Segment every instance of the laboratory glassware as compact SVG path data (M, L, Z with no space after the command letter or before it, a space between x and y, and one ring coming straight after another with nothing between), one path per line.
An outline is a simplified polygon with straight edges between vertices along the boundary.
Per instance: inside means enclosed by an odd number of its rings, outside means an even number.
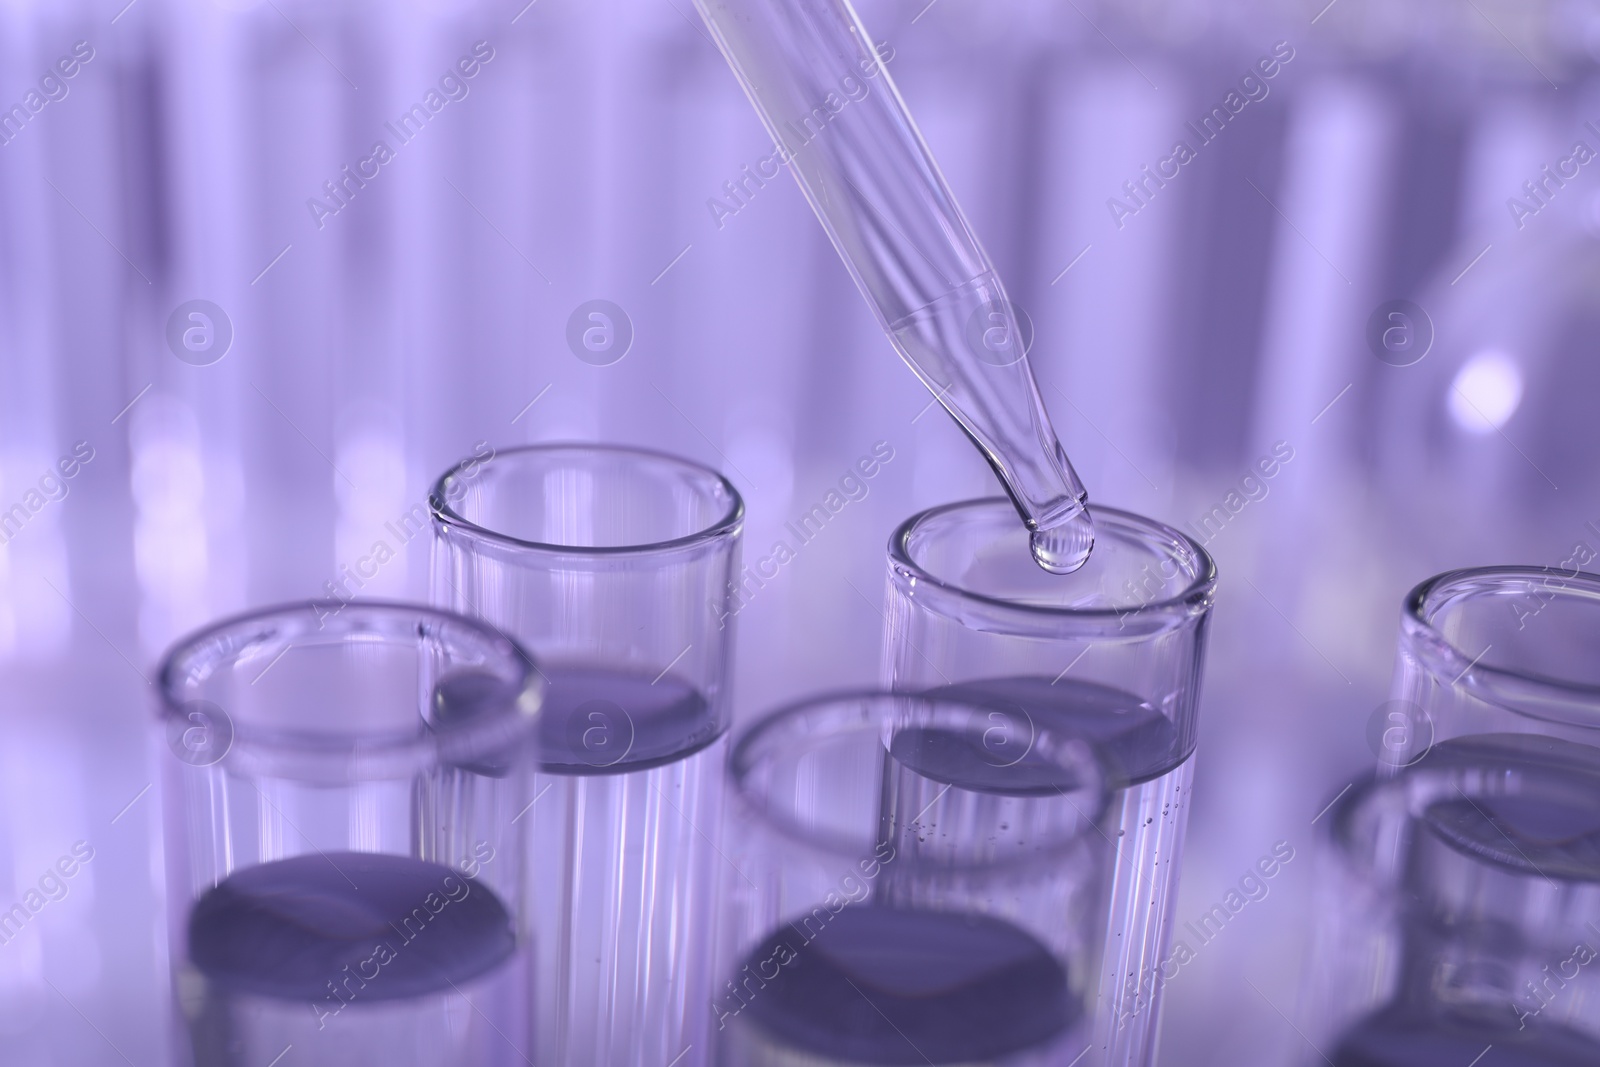
M1390 774L1378 769L1345 787L1321 819L1317 853L1316 937L1302 998L1300 1029L1307 1043L1300 1061L1344 1067L1432 1067L1451 1063L1529 1067L1575 1067L1600 1061L1600 748L1525 732L1454 737L1436 745L1425 760Z
M1416 296L1410 307L1390 312L1378 372L1370 447L1385 459L1372 471L1399 528L1427 531L1426 545L1436 558L1513 558L1529 544L1550 545L1552 563L1567 555L1566 535L1595 543L1588 503L1600 488L1600 468L1591 459L1600 449L1600 424L1590 417L1589 401L1600 389L1600 366L1575 339L1591 334L1600 323L1590 281L1600 264L1600 197L1560 174L1598 144L1586 122L1593 113L1594 81L1554 94L1539 74L1523 64L1529 85L1507 64L1505 79L1452 87L1447 119L1462 144L1457 200L1438 198L1426 183L1402 192L1394 216L1398 225L1424 220L1429 209L1458 219L1449 247L1441 247L1429 278L1385 296ZM1424 233L1394 233L1394 245L1411 255L1431 243ZM1408 150L1418 161L1435 146L1424 137ZM1397 174L1413 174L1417 167L1402 159ZM1544 31L1552 43L1563 35L1552 27ZM1564 148L1551 159L1544 156L1556 144Z
M844 1064L994 1063L1012 1065L1066 1065L1087 1050L1086 1021L1103 930L1103 850L1095 840L1108 795L1097 749L1080 738L1030 724L1022 716L964 702L876 691L819 695L779 710L739 733L728 760L729 831L725 836L718 983L710 1008L723 1067Z
M1084 1064L1148 1065L1154 1053L1161 984L1156 978L1170 941L1179 864L1189 809L1200 675L1216 575L1213 560L1196 542L1174 529L1119 509L1096 508L1097 549L1084 567L1068 576L1049 575L1032 563L1027 536L1002 498L991 498L936 507L907 519L890 538L883 676L894 690L937 694L985 704L1050 729L1074 731L1104 747L1113 795L1101 843L1116 853L1109 869L1107 941L1097 981L1095 1053Z
M779 161L787 164L893 346L984 455L1031 532L1035 558L1045 568L1066 573L1081 565L1095 541L1084 490L1051 424L1027 359L1028 335L995 269L951 193L868 32L847 0L696 0L696 6L773 139Z
M292 604L234 617L186 638L166 655L159 677L161 722L173 756L163 762L165 835L178 1063L204 1067L266 1065L292 1045L295 1064L431 1066L442 1062L521 1064L530 1050L528 929L522 909L523 846L513 821L530 788L542 685L521 648L480 622L422 606L331 600Z
M548 688L540 725L541 763L531 807L518 815L532 862L530 885L537 987L535 1063L604 1067L660 1067L681 1054L680 1067L705 1062L709 970L704 946L714 900L714 838L719 819L732 633L731 584L737 573L744 504L734 487L715 471L669 455L624 447L539 444L468 459L440 478L432 498L435 525L434 596L441 602L485 619L534 651Z
M1440 573L1416 586L1404 600L1391 698L1373 722L1381 766L1391 770L1423 760L1432 744L1452 737L1485 733L1538 733L1586 744L1600 744L1600 622L1600 576L1579 569L1594 553L1581 541L1567 560L1550 567L1503 566Z

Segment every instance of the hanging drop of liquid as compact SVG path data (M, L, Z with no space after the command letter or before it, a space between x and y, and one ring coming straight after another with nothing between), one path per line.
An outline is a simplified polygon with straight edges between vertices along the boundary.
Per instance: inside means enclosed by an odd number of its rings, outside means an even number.
M1053 574L1065 574L1075 572L1087 562L1094 544L1094 528L1087 509L1079 508L1061 522L1051 527L1034 530L1030 535L1030 545L1033 557L1040 567Z

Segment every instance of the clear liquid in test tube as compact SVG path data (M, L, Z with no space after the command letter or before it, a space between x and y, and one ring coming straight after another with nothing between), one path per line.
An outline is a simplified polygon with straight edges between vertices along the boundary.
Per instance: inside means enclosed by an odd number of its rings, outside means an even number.
M1028 364L1024 335L1000 278L963 216L864 27L847 0L695 0L698 8L859 287L897 351L987 458L1031 533L1034 558L1047 570L1066 573L1082 566L1094 544L1085 491L1057 439Z

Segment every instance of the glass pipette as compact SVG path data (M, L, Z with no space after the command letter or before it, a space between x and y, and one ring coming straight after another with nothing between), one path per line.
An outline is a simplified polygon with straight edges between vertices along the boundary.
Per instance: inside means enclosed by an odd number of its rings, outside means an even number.
M1028 363L1024 336L1000 278L965 219L849 0L694 0L700 12L880 324L903 359L979 448L1029 528L1034 559L1044 568L1062 574L1086 562L1094 541L1084 490L1053 429Z

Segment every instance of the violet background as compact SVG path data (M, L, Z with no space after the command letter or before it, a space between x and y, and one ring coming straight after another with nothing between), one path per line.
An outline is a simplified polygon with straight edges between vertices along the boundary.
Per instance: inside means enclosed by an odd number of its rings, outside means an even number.
M0 911L81 839L96 856L0 955L0 1055L16 1064L161 1063L166 1019L157 758L149 681L162 649L209 618L317 594L382 539L400 551L360 591L372 596L425 598L429 551L385 532L473 445L573 439L630 442L682 453L725 470L747 499L746 562L754 561L880 440L895 458L738 616L737 717L746 718L815 687L876 680L886 537L914 509L997 491L988 469L893 355L791 180L780 175L719 222L707 201L771 148L687 0L259 0L0 0L0 106L18 102L80 40L94 56L0 151L0 509L30 509L0 551ZM1209 543L1222 573L1203 699L1197 787L1178 920L1204 912L1281 840L1297 859L1167 986L1164 1063L1283 1064L1307 1053L1291 1024L1312 925L1312 821L1350 775L1372 764L1367 719L1386 696L1401 595L1433 571L1497 561L1559 565L1580 541L1600 552L1600 426L1593 417L1600 183L1587 165L1519 223L1507 202L1581 140L1599 150L1600 5L1592 3L1176 0L861 0L865 19L966 212L1037 329L1032 365L1090 497L1185 525L1221 503L1280 441L1294 456ZM1107 205L1282 40L1295 55L1214 141L1119 227ZM316 222L308 204L480 40L494 58L337 213ZM565 339L570 314L591 298L620 305L635 335L621 361L599 367L576 357ZM198 298L223 308L234 336L225 357L204 367L179 360L166 339L173 310ZM1375 308L1402 297L1423 308L1436 338L1408 368L1380 361L1366 338ZM94 457L35 513L27 494L80 441Z

